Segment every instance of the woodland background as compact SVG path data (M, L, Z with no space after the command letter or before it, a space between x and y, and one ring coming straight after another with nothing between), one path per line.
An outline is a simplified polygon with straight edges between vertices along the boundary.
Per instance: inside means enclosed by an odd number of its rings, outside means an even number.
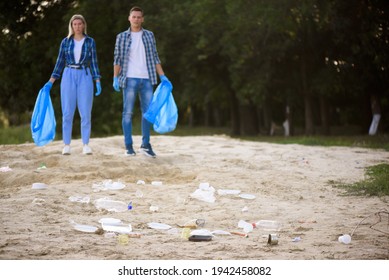
M268 135L275 126L281 127L284 120L289 119L291 135L303 134L308 135L367 134L374 113L382 114L378 133L387 133L389 129L389 8L389 0L350 0L346 1L326 0L154 0L133 1L113 0L57 0L51 1L30 0L26 1L0 1L0 128L24 125L29 123L39 89L47 82L53 70L61 41L67 34L68 23L72 14L82 14L86 19L88 26L88 34L96 40L99 65L102 76L102 94L94 100L93 115L93 136L121 134L122 95L112 89L113 53L116 35L129 28L128 13L132 6L139 5L145 10L144 28L154 31L160 57L166 74L174 86L173 92L179 111L179 126L227 127L232 135L245 136ZM57 116L57 131L61 130L59 83L54 84L51 95Z

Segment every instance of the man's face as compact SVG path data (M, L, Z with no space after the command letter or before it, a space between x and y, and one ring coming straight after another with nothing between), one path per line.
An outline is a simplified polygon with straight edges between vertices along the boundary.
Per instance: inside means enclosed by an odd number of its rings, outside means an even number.
M132 27L140 27L144 20L143 15L142 17L142 12L138 11L133 11L129 16L129 20L131 24Z

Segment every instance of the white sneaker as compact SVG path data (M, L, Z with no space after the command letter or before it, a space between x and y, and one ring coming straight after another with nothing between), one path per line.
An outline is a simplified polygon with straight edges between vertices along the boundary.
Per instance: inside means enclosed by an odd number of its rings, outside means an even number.
M84 145L83 148L83 154L90 155L92 154L92 150L88 145Z
M71 153L70 145L65 145L62 151L62 154L65 155L70 155Z

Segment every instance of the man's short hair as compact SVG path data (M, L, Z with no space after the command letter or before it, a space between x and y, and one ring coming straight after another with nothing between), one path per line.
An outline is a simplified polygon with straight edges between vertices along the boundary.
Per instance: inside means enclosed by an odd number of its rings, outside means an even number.
M142 17L143 16L143 12L144 13L142 8L138 7L139 6L135 6L131 8L129 14L130 14L134 11L138 11L142 13Z

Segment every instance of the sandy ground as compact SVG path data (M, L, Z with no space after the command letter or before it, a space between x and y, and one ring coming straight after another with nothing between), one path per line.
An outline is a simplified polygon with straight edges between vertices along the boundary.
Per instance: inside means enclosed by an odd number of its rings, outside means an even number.
M389 258L389 235L388 198L343 196L343 190L332 187L331 182L351 183L364 179L365 167L389 161L389 152L359 148L331 147L314 147L295 145L282 145L236 140L223 135L191 137L152 136L152 144L158 156L155 160L139 154L134 157L124 157L123 136L92 139L90 145L94 151L93 155L83 155L80 140L73 140L71 156L61 156L62 141L55 141L43 147L30 144L0 146L0 166L4 172L0 172L0 259L72 259L113 260L119 259L220 260L238 259L243 260L263 259L268 260L329 260L376 260ZM215 232L211 242L192 242L183 237L181 225L203 219L206 223L196 230ZM99 220L103 218L119 218L128 230L128 223L139 238L102 230ZM240 219L250 224L262 220L273 220L282 225L279 229L254 228L246 237L215 233L245 232L238 225ZM102 198L121 202L125 205L132 201L132 210L115 212L96 207ZM77 230L75 224L98 227L96 234ZM337 240L341 234L352 234L351 244L342 244ZM278 235L278 245L267 244L269 232ZM170 226L168 230L151 228L149 223L159 223ZM32 189L34 182L47 184L47 189ZM140 136L134 138L136 148L140 145ZM244 198L248 193L253 199ZM157 186L151 182L163 182Z

